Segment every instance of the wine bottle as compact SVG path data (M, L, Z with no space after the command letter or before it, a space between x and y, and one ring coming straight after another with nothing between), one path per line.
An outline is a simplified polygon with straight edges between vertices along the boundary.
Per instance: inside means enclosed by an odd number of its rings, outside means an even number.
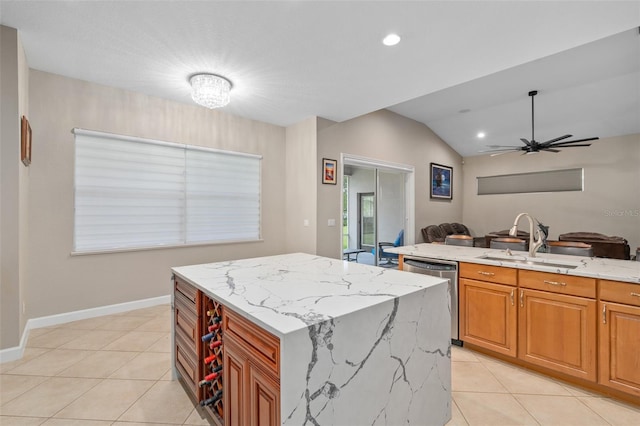
M216 312L212 310L210 310L206 313L208 317L211 317L209 321L214 324L217 323L221 322L221 317L216 315Z
M213 367L213 365L211 365L210 368L212 373L216 373L220 372L223 368L223 366L221 365Z
M221 326L221 324L220 323L216 323L214 324L209 326L208 329L209 332L212 332L219 329Z
M207 334L202 336L201 338L203 342L207 342L213 339L219 332L219 330L215 330L214 328L214 330Z
M215 372L217 373L212 373L206 376L205 377L204 379L199 382L199 387L202 387L207 386L212 384L215 379L219 378L222 374L222 372Z
M202 406L211 406L218 402L222 397L222 390L218 390L211 398L201 401L200 404Z
M217 341L212 341L209 346L210 349L212 350L222 345L222 341L220 340L215 340Z
M204 365L212 363L217 357L217 355L215 354L213 354L205 358L204 359Z

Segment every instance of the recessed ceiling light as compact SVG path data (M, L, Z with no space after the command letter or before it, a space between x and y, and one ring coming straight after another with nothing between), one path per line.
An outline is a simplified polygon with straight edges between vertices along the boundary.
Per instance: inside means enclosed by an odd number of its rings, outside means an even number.
M384 37L383 42L384 45L389 46L393 46L399 43L401 39L400 36L394 33L391 33Z
M478 132L477 135L477 137L482 139L483 138L487 135L483 132Z

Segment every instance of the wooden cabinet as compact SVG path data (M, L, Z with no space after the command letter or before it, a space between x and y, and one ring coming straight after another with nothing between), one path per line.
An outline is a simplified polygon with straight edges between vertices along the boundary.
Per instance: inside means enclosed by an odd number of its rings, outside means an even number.
M598 308L600 313L599 320L599 383L640 398L640 285L602 280L599 283L600 300Z
M519 328L518 357L522 360L576 377L591 381L596 381L597 366L596 347L597 340L595 323L596 319L596 303L595 299L596 287L594 279L522 270L519 273L520 292L519 297Z
M516 269L460 263L460 337L463 341L506 355L515 357L517 353L517 309L515 301L516 295Z
M201 351L201 342L200 337L202 333L200 308L201 300L201 294L197 289L186 282L176 277L174 281L174 306L175 352L175 366L185 387L194 401L200 401L201 393L198 383L202 375L202 369L199 355Z
M280 397L279 374L280 362L279 339L230 310L225 308L223 319L224 353L224 369L225 391L224 395L225 421L225 426L243 426L247 425L274 426L280 424Z

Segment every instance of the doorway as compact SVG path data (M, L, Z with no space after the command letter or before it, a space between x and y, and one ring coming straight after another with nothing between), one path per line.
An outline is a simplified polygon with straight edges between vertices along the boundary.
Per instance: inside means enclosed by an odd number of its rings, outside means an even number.
M343 172L343 189L342 206L343 229L341 242L343 252L355 250L363 251L357 258L358 262L376 265L391 266L397 265L397 259L384 252L385 244L392 244L398 241L400 235L404 235L403 245L413 244L414 214L414 166L407 166L343 154L342 158Z

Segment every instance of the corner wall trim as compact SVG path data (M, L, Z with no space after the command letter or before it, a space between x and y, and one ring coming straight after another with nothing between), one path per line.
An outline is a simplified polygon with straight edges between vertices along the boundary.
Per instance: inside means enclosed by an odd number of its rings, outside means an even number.
M93 308L41 317L29 319L26 324L18 346L0 350L0 364L3 363L17 360L23 357L30 330L39 328L52 326L75 321L119 313L165 304L171 304L171 294L158 297Z

